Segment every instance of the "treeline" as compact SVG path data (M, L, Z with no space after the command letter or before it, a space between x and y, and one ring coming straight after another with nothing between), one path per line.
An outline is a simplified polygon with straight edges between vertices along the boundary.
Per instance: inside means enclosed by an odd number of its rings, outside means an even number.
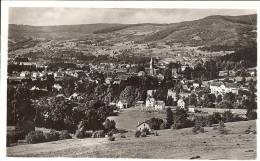
M239 62L243 61L245 62L245 66L248 67L255 67L257 64L257 48L255 47L249 47L247 48L243 48L238 50L233 53L222 56L219 59L222 61L228 61Z
M240 47L238 46L221 45L212 45L210 46L206 46L200 47L197 49L204 51L216 52L219 51L233 51L238 49Z
M45 68L36 67L36 65L22 65L12 64L8 64L8 73L11 73L15 71L17 72L28 71L43 71L44 69Z
M117 25L119 26L114 26L107 28L99 30L92 32L95 34L105 33L112 32L124 29L129 27L132 25Z

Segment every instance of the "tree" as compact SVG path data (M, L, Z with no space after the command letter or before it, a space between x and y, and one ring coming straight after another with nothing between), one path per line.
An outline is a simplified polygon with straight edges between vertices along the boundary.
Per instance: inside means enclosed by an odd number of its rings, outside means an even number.
M183 72L184 77L188 79L188 80L192 79L192 72L193 72L191 67L186 67L184 71Z
M196 106L197 104L197 98L196 94L192 93L189 97L189 104L192 105Z
M234 117L233 113L229 110L230 111L225 111L222 115L224 123L225 122L230 122L234 121Z
M225 100L231 102L229 103L234 103L236 101L236 97L234 93L230 92L228 93L226 93L223 98Z
M242 77L241 82L242 85L244 85L246 81L246 78L244 77Z
M170 128L173 122L173 113L171 109L169 108L167 108L166 111L166 128Z
M174 100L173 100L172 96L168 96L170 97L167 97L166 105L170 106L174 106L173 105Z
M206 107L211 108L215 107L214 106L214 104L212 103L214 103L216 98L214 94L212 94L206 93L204 97L203 105Z
M220 103L222 100L222 95L218 95L216 98L216 103Z
M179 129L188 127L192 127L193 126L193 122L189 121L188 119L188 115L187 110L183 109L177 108L174 114L173 115L173 123L172 128L175 129Z
M202 64L200 63L198 63L194 68L194 74L193 74L195 78L197 78L201 80L202 80L205 72L205 70Z
M126 86L124 90L120 93L119 99L122 100L126 100L126 102L130 105L132 105L134 102L136 97L135 92L135 87L131 86Z
M233 109L234 108L232 103L230 101L224 100L218 104L218 108L227 109Z
M218 77L218 70L217 66L216 61L212 60L208 60L210 61L206 61L204 65L205 69L205 75L206 79L211 80Z
M104 123L104 127L106 132L108 132L116 128L116 124L114 120L111 120L111 121L108 119L106 119Z
M7 116L8 124L15 125L16 125L18 121L22 121L33 120L33 119L35 115L35 110L30 99L30 92L26 84L20 84L22 85L18 85L16 88L10 87L8 89L8 108L7 110L8 114Z

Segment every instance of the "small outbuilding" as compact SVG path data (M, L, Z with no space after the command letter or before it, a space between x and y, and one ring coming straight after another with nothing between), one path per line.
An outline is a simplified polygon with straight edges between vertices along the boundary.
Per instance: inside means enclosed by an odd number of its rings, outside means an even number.
M143 131L144 129L148 129L149 132L151 132L151 130L152 130L148 120L140 123L138 123L137 128L138 131Z

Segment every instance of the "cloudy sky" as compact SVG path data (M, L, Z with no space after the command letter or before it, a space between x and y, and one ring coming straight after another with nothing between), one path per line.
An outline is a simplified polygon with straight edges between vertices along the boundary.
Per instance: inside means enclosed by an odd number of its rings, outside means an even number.
M57 25L85 24L98 23L123 23L127 24L140 23L173 23L177 22L193 20L202 18L207 16L214 15L229 15L233 16L237 15L254 14L257 12L254 10L223 10L187 9L117 9L106 9L98 8L100 9L90 8L27 8L23 8L20 7L16 8L10 8L9 13L9 24L19 24L40 26Z

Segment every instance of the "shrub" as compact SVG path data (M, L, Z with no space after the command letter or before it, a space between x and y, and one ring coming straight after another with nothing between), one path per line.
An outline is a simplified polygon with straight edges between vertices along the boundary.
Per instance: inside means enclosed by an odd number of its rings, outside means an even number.
M225 127L225 125L223 121L220 121L219 123L219 127Z
M94 131L85 131L85 136L86 138L90 138L92 136L93 132Z
M72 138L68 131L69 130L62 130L59 137L60 140L69 139L71 139Z
M146 137L147 136L146 132L141 132L141 137Z
M220 121L219 126L219 128L218 129L220 134L227 134L228 132L228 130L226 129L223 121Z
M33 144L38 143L45 142L45 138L43 132L41 131L33 131L29 132L26 136L26 138L25 138L27 143L29 144Z
M115 139L114 135L113 137L113 132L110 132L106 135L108 135L108 140L110 141L114 141Z
M246 115L248 120L253 120L257 119L257 112L253 110L249 110L248 108Z
M136 131L135 133L135 137L140 137L141 136L141 132L140 131Z
M221 114L218 112L214 112L213 114L208 116L209 117L208 120L209 118L209 123L210 125L214 124L218 124L222 119Z
M196 127L193 127L192 130L193 134L197 134L198 133Z
M166 129L166 124L164 122L160 124L160 130Z
M224 123L225 122L233 122L234 120L234 116L232 112L230 111L225 111L222 115Z
M240 116L238 115L234 115L234 119L233 117L234 121L247 121L248 119Z
M115 141L115 137L113 136L109 136L108 139L110 141Z
M202 126L202 122L197 120L196 122L195 120L195 124L193 128L192 127L192 131L195 135L196 133L197 135L198 131L202 133L204 133L204 128Z
M105 137L105 133L104 130L97 130L99 131L95 131L92 135L92 138L100 138Z
M144 133L146 133L146 135L149 135L150 133L149 129L147 128L143 128L142 131Z
M177 108L175 114L174 112L174 117L173 124L171 128L174 129L178 129L190 127L194 126L194 121L189 120L188 118L188 114L187 110L183 109L181 109Z
M219 127L219 133L222 134L228 134L228 130L224 127Z
M107 135L109 136L107 137L112 137L113 136L113 132L111 131L110 132L109 131Z
M122 133L120 137L122 138L126 138L127 137L123 134Z
M203 127L201 127L200 130L201 133L204 133L205 131Z
M77 138L81 139L85 137L84 132L84 131L77 130L75 134L76 138Z
M59 140L59 136L60 137L58 132L52 129L49 133L45 133L44 136L45 137L45 141L55 141Z

